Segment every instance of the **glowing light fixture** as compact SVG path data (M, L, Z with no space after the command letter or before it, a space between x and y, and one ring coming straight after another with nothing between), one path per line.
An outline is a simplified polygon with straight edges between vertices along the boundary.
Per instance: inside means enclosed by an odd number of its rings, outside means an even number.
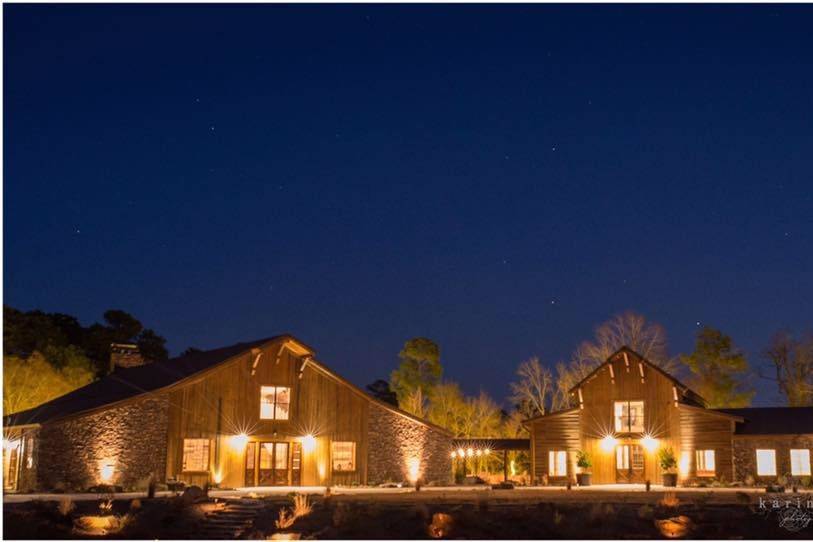
M476 450L475 454L478 458L479 457L482 455L482 451L478 449L479 450Z
M300 439L302 446L303 452L308 453L312 452L316 446L316 440L314 436L310 434L304 436Z
M236 450L243 450L246 446L248 442L248 435L245 433L239 433L241 434L234 435L229 438L229 442L230 446Z
M450 456L452 459L456 458L457 454L454 450L452 452L451 450Z
M654 452L659 446L659 439L655 438L648 434L645 434L641 439L640 443L646 450L650 452Z
M458 456L463 457L465 457L466 454L464 449L463 448L459 448L457 451Z
M487 455L489 455L491 452L491 450L487 448L484 450L484 454Z
M618 441L611 433L602 438L599 444L602 451L607 452L612 452L616 445Z
M111 481L113 477L114 471L114 466L111 464L106 464L101 467L100 472L100 477L103 482L107 483Z
M466 451L467 456L472 457L474 454L474 450L472 448L468 448L467 453Z
M213 480L216 484L220 484L222 482L223 476L222 472L218 470L213 473Z

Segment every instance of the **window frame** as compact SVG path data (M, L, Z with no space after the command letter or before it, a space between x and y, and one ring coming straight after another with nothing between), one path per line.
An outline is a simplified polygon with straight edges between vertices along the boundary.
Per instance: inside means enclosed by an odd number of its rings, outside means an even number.
M697 477L712 477L716 476L716 451L713 449L697 449L695 452L695 472ZM711 469L708 468L708 464L709 452L711 455Z
M792 476L811 476L811 457L810 449L804 448L792 448L789 450L790 468ZM794 472L794 452L802 452L805 454L798 454L806 460L802 461L800 466L805 466L804 464L806 463L806 472Z
M211 459L211 439L203 437L186 437L182 439L181 470L182 473L208 473L210 469ZM205 468L201 469L197 469L187 468L187 441L197 441L206 443Z
M756 475L762 477L777 476L777 472L776 449L758 448L755 451L755 459ZM769 452L772 456L772 472L765 472L767 473L760 472L760 452Z
M646 415L646 402L642 399L630 399L626 400L612 400L612 407L613 427L616 433L625 434L642 434L646 433L645 425ZM641 415L640 430L632 427L630 412L632 404L640 404L641 406ZM627 409L627 423L625 427L623 425L620 429L618 423L620 419L623 419L623 405L626 405ZM616 405L622 405L622 413L620 416L616 414Z
M260 420L276 421L289 421L291 418L291 406L292 390L291 386L281 385L260 385L260 394L259 417ZM280 404L287 405L287 413L285 418L277 417L277 409ZM279 394L279 390L287 390L288 396L288 402L286 403L278 401ZM265 397L271 395L264 391L269 389L273 390L274 401L271 403L264 401ZM271 417L264 416L263 412L263 408L266 404L271 406Z
M357 472L358 467L357 458L357 445L356 441L343 440L341 441L331 441L330 452L331 468L333 472L342 473L352 473ZM352 469L340 468L336 468L336 453L335 449L336 445L343 445L345 444L351 444L352 446L351 450L352 458Z
M562 478L568 476L568 458L566 450L556 449L550 449L548 455L548 474L549 478ZM564 466L564 472L560 473L559 467ZM563 456L563 465L560 465L560 460Z

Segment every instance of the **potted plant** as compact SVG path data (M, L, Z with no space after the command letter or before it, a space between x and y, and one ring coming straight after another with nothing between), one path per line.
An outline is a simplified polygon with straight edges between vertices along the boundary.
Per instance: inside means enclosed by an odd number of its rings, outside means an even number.
M577 465L581 471L577 475L577 482L579 486L591 486L591 472L585 472L585 470L589 470L592 466L592 461L590 455L586 452L580 450L577 453Z
M670 447L660 448L658 453L658 457L661 468L663 471L663 485L669 487L676 487L677 483L677 474L675 471L677 464L673 449Z

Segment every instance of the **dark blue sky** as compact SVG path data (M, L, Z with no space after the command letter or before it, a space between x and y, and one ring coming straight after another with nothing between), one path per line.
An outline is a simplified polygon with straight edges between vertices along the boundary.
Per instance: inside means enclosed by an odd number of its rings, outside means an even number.
M289 331L316 347L318 357L360 385L387 376L405 339L422 334L440 342L446 374L474 394L482 387L499 400L506 396L515 365L534 354L551 363L566 356L597 324L623 309L634 309L667 327L672 353L690 350L698 322L720 327L756 361L773 332L782 327L809 331L813 325L813 6L315 6L5 5L4 206L5 302L20 308L68 312L89 324L110 307L126 309L167 337L173 354L191 345L203 348ZM758 405L772 400L773 387L765 384Z

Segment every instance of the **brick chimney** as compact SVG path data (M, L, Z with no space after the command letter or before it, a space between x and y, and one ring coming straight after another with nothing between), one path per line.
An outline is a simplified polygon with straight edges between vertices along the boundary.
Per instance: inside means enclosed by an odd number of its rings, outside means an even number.
M117 368L129 368L144 365L148 362L143 358L136 344L112 343L110 351L110 366L111 372Z

